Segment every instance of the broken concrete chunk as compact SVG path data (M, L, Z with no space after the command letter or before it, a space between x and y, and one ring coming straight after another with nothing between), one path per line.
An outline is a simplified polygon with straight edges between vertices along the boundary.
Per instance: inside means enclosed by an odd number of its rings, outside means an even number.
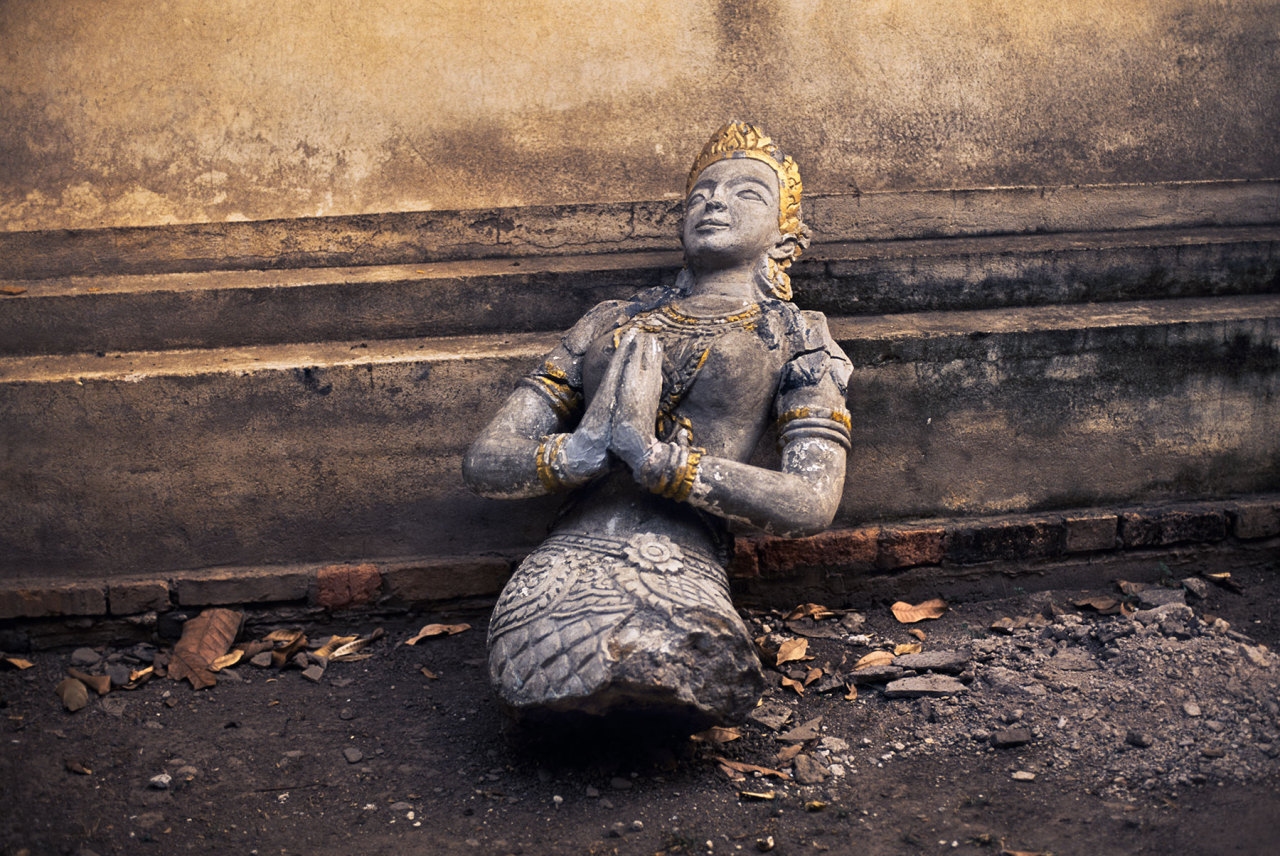
M778 736L779 741L790 743L801 743L816 739L820 736L818 730L822 717L818 716Z
M946 697L967 692L967 687L954 677L939 675L927 675L896 680L888 684L885 689L885 697L892 698Z
M959 651L941 650L900 655L894 659L893 665L905 669L909 669L921 672L929 671L941 673L956 674L962 671L969 660L968 653Z
M826 781L830 774L829 769L810 755L799 755L794 762L794 778L800 785L811 785L820 784Z
M855 670L848 674L848 680L857 685L876 683L886 683L902 676L904 671L901 667L894 665L877 665Z
M1031 730L1025 727L1015 727L996 731L991 738L992 745L996 748L1010 748L1025 745L1033 741L1033 736Z
M773 731L778 731L793 716L790 708L775 702L765 701L751 711L747 718Z
M1139 591L1137 595L1140 604L1145 607L1152 608L1173 604L1185 604L1185 591L1180 588L1166 588L1162 586L1153 586Z

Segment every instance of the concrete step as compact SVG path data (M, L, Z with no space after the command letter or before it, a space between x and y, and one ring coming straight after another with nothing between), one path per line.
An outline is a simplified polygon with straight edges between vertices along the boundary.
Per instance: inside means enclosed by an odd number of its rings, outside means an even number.
M0 576L10 579L90 574L122 578L179 569L520 551L538 542L556 501L502 503L474 498L460 485L458 461L477 430L557 335L542 332L87 354L0 357ZM897 518L987 514L1275 492L1280 479L1280 295L1243 296L835 317L831 328L853 359L854 450L839 520L846 525Z
M565 329L595 303L673 280L681 262L678 252L658 251L438 262L429 264L72 277L6 281L0 304L0 354L58 354L282 344L292 342L374 340ZM1280 292L1280 225L836 243L817 245L793 268L798 302L833 316Z

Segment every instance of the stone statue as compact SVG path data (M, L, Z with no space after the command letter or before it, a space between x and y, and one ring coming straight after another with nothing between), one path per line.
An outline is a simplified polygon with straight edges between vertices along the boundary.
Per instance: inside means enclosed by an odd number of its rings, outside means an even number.
M851 364L830 336L823 315L796 309L786 269L808 244L809 231L801 219L801 182L796 164L754 126L735 122L722 127L702 150L689 175L681 233L686 265L673 284L593 307L521 383L470 449L463 466L468 485L489 498L516 498L559 492L570 494L549 536L517 569L496 603L488 636L490 677L506 709L519 717L640 711L700 725L740 721L753 708L764 684L752 641L730 600L725 567L731 552L730 525L790 536L819 532L832 522L842 491L851 423L844 401ZM765 435L776 436L779 470L749 463Z

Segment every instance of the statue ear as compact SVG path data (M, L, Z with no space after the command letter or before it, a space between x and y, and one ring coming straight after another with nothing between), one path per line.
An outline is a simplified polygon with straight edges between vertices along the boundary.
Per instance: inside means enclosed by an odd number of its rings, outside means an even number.
M767 251L767 256L775 261L792 260L801 252L798 236L788 233L783 233L779 241Z

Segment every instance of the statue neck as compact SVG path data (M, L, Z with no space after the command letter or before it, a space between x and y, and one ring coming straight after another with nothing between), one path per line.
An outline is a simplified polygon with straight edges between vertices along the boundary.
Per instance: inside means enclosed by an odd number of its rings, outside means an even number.
M691 297L716 296L756 302L768 296L761 288L755 274L757 263L717 269L690 269L691 281L687 292Z

